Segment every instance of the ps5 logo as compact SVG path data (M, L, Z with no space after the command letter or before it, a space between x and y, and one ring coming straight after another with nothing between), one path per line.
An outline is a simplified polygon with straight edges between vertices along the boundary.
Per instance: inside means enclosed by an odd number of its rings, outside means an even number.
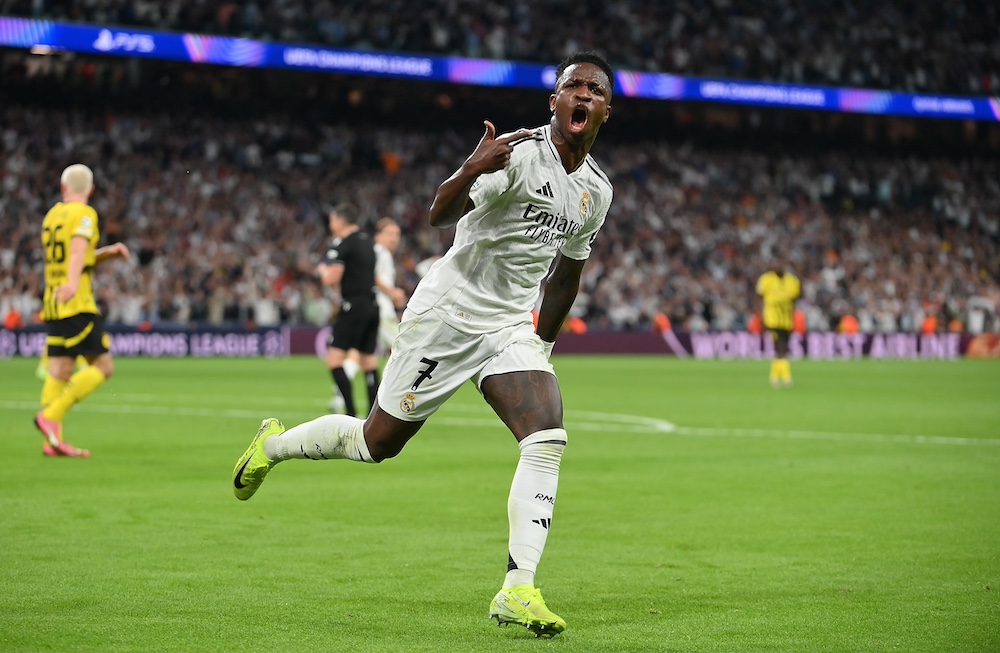
M103 52L119 51L149 53L155 51L155 41L153 35L143 34L136 34L124 32L113 32L107 29L101 29L93 45L96 50Z

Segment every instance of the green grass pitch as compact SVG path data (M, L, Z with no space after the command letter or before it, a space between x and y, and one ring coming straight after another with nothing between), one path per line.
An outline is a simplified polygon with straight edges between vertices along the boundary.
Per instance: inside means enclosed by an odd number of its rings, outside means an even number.
M796 362L794 389L774 391L767 383L768 362L693 362L660 357L556 357L571 440L563 464L555 519L537 581L551 606L570 626L554 640L535 640L526 629L498 628L485 617L506 566L506 498L518 448L470 385L461 391L395 459L377 466L352 463L293 461L277 467L251 502L237 502L230 487L231 469L265 415L293 425L324 413L330 378L319 360L118 360L118 375L72 411L65 422L67 439L94 452L89 460L45 459L31 419L40 389L33 360L0 360L0 421L5 425L0 483L0 652L227 652L242 651L449 652L502 651L731 653L735 652L1000 651L1000 364L993 362Z

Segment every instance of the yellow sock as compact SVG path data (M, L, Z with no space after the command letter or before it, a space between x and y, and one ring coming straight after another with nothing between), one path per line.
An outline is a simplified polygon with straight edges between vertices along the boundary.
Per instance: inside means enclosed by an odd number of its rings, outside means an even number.
M45 378L42 390L40 402L43 408L47 406L59 396L67 385L67 381L55 378L50 375Z
M61 422L72 406L83 399L104 382L106 378L101 370L94 366L89 366L73 374L61 393L49 404L44 409L44 417L54 421Z
M781 380L787 383L791 381L791 371L790 362L786 359L781 359Z
M771 382L774 383L778 382L781 378L781 367L779 359L773 359L771 363L770 369L770 373L769 377Z

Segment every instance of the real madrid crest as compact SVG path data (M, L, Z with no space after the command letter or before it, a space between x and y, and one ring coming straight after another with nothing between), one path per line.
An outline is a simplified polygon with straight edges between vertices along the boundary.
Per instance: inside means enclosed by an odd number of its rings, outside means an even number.
M416 407L416 399L415 394L407 393L401 401L400 403L400 407L403 412L408 414L412 412Z
M580 215L584 218L588 218L591 206L591 197L589 191L584 191L580 201L579 207Z

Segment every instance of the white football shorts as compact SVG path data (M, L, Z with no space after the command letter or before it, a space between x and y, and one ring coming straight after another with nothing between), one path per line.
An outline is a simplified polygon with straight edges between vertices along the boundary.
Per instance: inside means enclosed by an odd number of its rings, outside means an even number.
M547 357L541 340L534 331L532 323L528 321L485 334L466 333L445 323L432 308L419 315L405 312L378 390L378 404L385 412L403 421L421 421L427 419L441 406L468 380L473 380L478 388L484 378L496 374L536 370L554 374L554 369Z

